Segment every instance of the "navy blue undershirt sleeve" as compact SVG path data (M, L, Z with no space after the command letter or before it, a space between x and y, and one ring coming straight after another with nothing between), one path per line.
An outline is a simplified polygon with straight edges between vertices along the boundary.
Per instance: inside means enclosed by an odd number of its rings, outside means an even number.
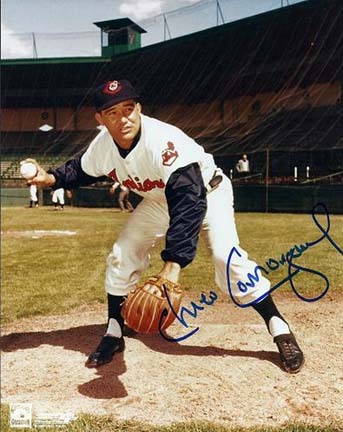
M99 181L104 177L105 180L106 176L98 177L94 177L89 175L84 172L81 166L81 155L80 157L70 160L65 163L56 169L48 170L48 173L53 174L56 180L56 182L52 189L64 188L67 189L74 189L78 187L83 186L89 185Z
M198 163L193 163L177 170L171 175L166 185L165 194L167 199L170 222L166 237L166 245L164 250L162 251L161 256L164 261L170 261L178 263L182 268L191 263L195 256L201 226L206 213L207 207L206 191L200 169Z

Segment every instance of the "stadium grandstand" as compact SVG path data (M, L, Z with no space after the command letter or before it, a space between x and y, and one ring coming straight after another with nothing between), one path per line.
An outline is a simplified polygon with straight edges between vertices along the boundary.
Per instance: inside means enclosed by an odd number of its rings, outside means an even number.
M128 18L95 23L102 32L102 55L95 57L44 58L1 60L2 112L1 136L2 150L1 175L4 187L18 186L18 161L28 156L35 157L47 168L83 152L98 132L92 104L92 90L106 78L128 79L140 90L144 113L180 127L213 154L217 162L232 179L236 192L236 206L237 210L272 211L309 211L315 203L325 199L331 212L343 212L343 109L342 105L343 61L343 2L339 0L308 0L299 3L144 47L140 47L140 35L146 31ZM248 155L252 168L248 176L237 176L235 164L244 152Z

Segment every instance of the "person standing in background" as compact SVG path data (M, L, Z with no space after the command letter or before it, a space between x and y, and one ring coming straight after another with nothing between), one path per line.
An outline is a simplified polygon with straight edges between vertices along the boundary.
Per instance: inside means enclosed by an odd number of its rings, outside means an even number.
M114 194L116 189L120 186L120 190L118 199L118 203L122 212L128 211L133 213L134 209L129 199L129 195L130 191L126 186L122 185L118 182L115 182L110 189L110 194Z
M63 188L59 188L53 191L52 192L52 201L54 205L54 210L58 210L58 204L60 205L60 209L63 210L64 210L64 206L65 202L64 197L65 192Z
M35 207L36 208L39 206L38 201L37 190L37 186L33 184L32 183L29 187L30 204L29 207L31 208Z
M236 166L236 170L241 174L246 174L250 172L249 160L248 159L246 154L243 154L241 159L237 162Z

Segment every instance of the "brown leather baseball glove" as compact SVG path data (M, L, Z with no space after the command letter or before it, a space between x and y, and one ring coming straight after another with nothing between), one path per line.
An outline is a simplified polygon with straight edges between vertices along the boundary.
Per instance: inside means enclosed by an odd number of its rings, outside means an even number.
M136 287L136 289L130 292L122 307L122 315L125 320L127 325L134 330L140 333L158 333L160 328L164 330L170 326L175 319L180 308L183 292L180 285L172 282L159 276L152 276L145 283ZM165 314L161 327L160 324L161 316L164 310L166 310ZM172 311L169 305L169 301L172 306ZM169 299L168 303L167 295Z

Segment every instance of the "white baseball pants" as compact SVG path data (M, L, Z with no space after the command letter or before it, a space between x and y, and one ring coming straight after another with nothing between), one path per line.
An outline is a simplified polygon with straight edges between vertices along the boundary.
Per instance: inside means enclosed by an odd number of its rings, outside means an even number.
M52 197L52 202L55 204L60 203L58 204L64 205L65 201L64 200L64 195L65 193L63 188L59 188L54 191Z
M29 191L30 195L30 199L31 201L36 202L38 201L37 192L37 186L35 185L30 185Z
M219 187L207 195L208 206L206 215L203 224L203 231L207 236L215 268L215 282L224 293L229 294L229 289L237 302L247 304L263 296L270 288L270 282L259 273L258 282L251 284L255 286L242 290L242 283L249 281L248 274L254 275L257 264L248 259L248 254L240 247L234 218L232 185L229 179L224 175ZM137 207L129 219L114 245L112 250L107 259L107 267L105 283L105 290L112 295L126 295L138 283L141 273L148 268L150 261L150 252L157 239L164 237L169 225L169 214L166 200L160 202L144 199ZM227 262L233 247L237 252L231 254L230 264L227 272ZM228 282L227 274L231 277Z

